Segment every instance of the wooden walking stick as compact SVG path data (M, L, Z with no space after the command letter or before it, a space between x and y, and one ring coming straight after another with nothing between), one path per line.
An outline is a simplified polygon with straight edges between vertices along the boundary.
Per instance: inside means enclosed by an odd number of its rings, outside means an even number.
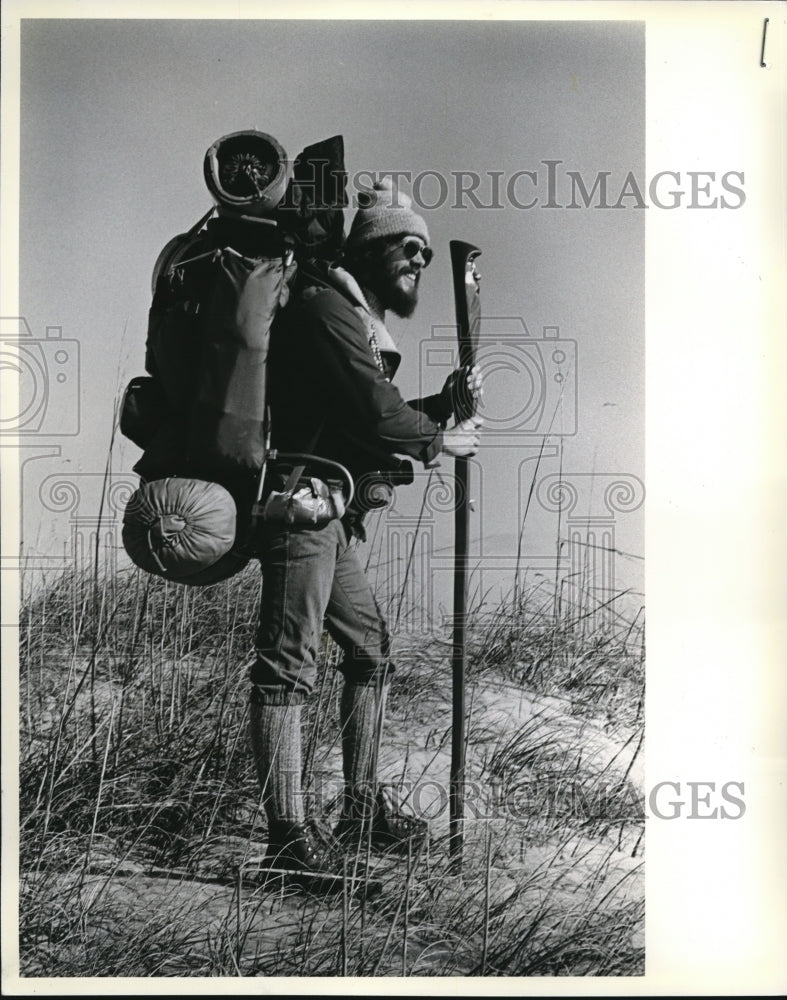
M452 871L461 875L463 847L464 775L466 744L465 696L466 652L466 630L469 512L468 500L469 466L467 457L455 457L456 498L455 503L455 549L452 670L452 744L449 801L449 847ZM480 326L480 303L479 276L474 263L481 251L472 245L461 241L450 241L450 248L457 326L460 368L474 365ZM457 384L455 414L458 423L475 415L476 400L463 381Z

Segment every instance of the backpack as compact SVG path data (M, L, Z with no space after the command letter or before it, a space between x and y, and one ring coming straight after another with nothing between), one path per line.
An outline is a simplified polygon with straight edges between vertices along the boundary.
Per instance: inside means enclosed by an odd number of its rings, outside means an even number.
M306 148L291 166L280 143L264 132L244 131L223 136L208 149L204 162L205 179L216 205L189 230L170 239L159 255L153 271L153 297L148 320L145 367L148 374L130 381L121 404L120 431L144 451L134 468L143 482L128 501L123 520L123 545L134 563L147 571L181 583L204 585L228 578L244 567L252 556L253 506L260 497L269 451L270 431L266 395L268 345L273 321L291 294L299 262L333 258L343 243L343 207L347 202L341 135Z

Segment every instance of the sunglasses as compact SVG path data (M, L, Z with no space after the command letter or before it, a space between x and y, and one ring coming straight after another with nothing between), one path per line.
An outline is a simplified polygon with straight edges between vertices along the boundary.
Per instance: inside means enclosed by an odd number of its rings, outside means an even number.
M406 260L411 260L420 254L422 258L424 268L428 267L434 256L434 252L429 246L425 245L416 237L408 237L402 241L393 245L392 249L401 249Z

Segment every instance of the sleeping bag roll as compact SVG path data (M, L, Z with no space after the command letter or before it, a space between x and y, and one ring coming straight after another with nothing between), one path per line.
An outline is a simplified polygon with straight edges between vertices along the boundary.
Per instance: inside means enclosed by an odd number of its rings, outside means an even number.
M256 130L243 130L222 136L211 145L205 155L203 169L207 186L221 210L253 217L263 217L273 212L282 200L292 176L292 166L283 147L272 135Z
M219 484L203 480L173 477L142 484L129 499L124 514L122 535L124 547L135 565L146 571L178 583L206 585L218 582L235 574L247 564L249 558L234 550L237 526L237 509L231 494Z

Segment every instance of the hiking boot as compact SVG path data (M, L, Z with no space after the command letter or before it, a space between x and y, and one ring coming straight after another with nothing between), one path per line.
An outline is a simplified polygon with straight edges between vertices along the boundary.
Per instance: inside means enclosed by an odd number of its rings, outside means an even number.
M324 830L313 819L301 824L293 824L277 822L271 823L269 829L269 842L262 864L267 868L309 874L342 874L343 862L339 845L328 831Z
M381 888L377 882L347 863L339 845L330 832L322 828L315 820L311 819L302 824L272 823L269 829L269 843L265 856L261 859L260 871L267 874L266 882L270 882L270 876L314 893L329 893L342 892L345 886L352 895L372 899L379 895Z
M343 814L340 818L334 830L334 836L347 849L362 849L370 845L372 850L382 853L395 852L400 853L415 852L426 839L428 835L428 825L425 820L404 814L389 803L383 793L382 789L378 788L371 817L357 818Z

